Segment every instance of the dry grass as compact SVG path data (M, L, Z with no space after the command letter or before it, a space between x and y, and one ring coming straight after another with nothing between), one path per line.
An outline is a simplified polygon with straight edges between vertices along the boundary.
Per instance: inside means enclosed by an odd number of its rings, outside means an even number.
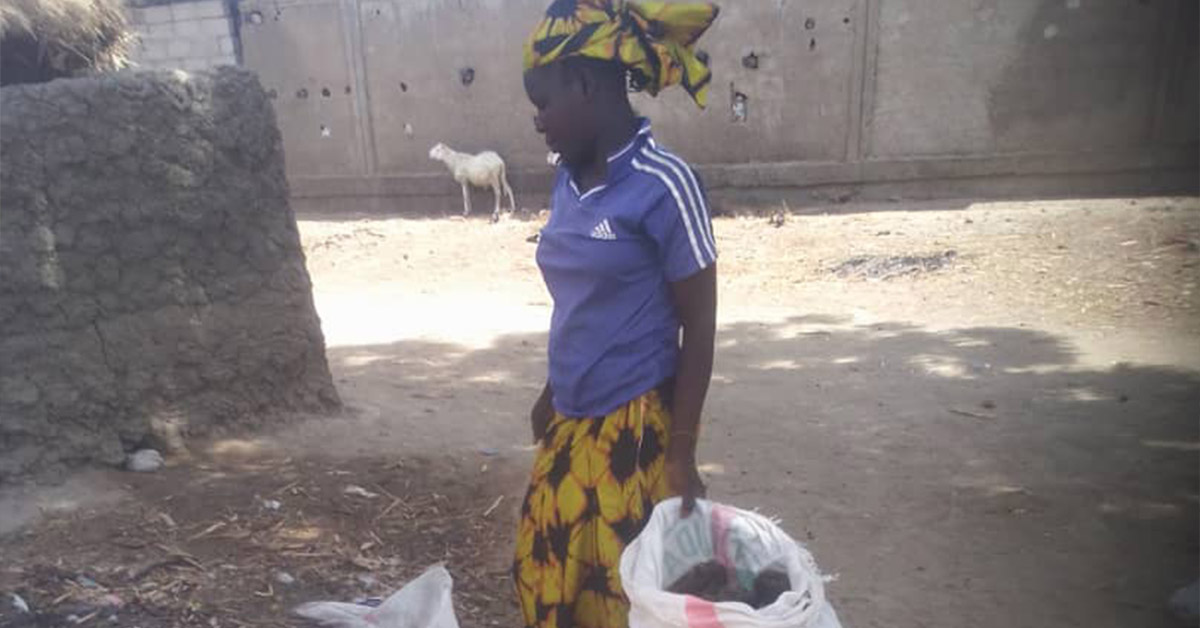
M0 84L33 83L95 72L121 69L128 64L128 51L134 39L122 0L0 0Z
M509 576L510 530L515 529L518 499L510 493L497 508L490 508L505 489L497 485L502 458L489 458L493 473L480 473L477 460L373 458L338 460L263 454L255 456L197 457L148 475L111 471L130 486L132 498L95 513L81 511L50 516L36 526L0 540L0 626L116 626L110 618L117 615L120 626L163 627L279 627L304 625L291 612L298 604L314 601L367 601L386 597L434 563L443 562L454 576L455 610L463 628L518 625ZM9 604L11 593L21 596L32 612L20 613Z

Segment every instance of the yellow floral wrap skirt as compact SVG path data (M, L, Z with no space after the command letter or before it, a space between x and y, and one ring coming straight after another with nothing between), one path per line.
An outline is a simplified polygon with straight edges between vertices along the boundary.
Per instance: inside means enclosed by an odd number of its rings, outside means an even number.
M538 452L530 485L522 507L513 574L526 628L625 628L628 623L628 603L620 583L619 560L624 547L640 533L656 503L670 496L663 468L670 429L670 415L657 391L651 391L604 417L576 419L554 414Z

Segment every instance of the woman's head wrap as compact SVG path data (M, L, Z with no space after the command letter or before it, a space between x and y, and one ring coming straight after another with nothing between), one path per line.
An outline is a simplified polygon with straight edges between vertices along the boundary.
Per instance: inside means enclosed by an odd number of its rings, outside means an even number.
M685 88L699 106L704 107L711 73L706 60L694 52L694 43L711 25L718 15L719 7L710 3L672 3L657 1L636 2L631 0L554 0L526 43L524 54L524 66L526 71L572 56L578 56L618 62L628 70L634 87L655 95L664 88L678 83Z

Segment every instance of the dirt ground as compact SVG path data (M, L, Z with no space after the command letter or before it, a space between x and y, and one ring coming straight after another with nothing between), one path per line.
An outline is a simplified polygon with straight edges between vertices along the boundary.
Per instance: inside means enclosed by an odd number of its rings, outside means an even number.
M435 562L450 564L459 585L455 608L466 626L510 625L511 601L502 592L509 576L496 540L508 531L491 508L499 494L473 477L480 470L447 460L395 456L337 460L235 450L177 464L158 473L129 475L121 479L132 499L89 512L51 518L7 539L3 546L6 563L0 587L17 593L39 616L16 615L5 599L4 626L67 626L88 623L128 626L283 626L301 623L289 613L299 604L315 600L364 601L383 598Z
M715 499L777 516L832 575L829 593L847 627L1176 626L1163 605L1173 590L1197 578L1200 477L1200 201L1193 198L1013 203L944 203L835 206L773 224L766 216L718 218L721 330L700 455ZM195 444L196 458L154 475L100 472L80 476L62 487L12 487L0 495L0 590L17 591L52 617L96 611L102 595L120 596L117 625L293 625L286 611L300 601L382 595L435 561L445 561L456 579L456 604L464 626L516 625L505 578L512 525L530 458L527 409L543 382L549 301L533 262L536 219L509 218L494 226L481 220L303 220L301 228L335 377L348 409L343 417L303 420L270 434ZM371 499L344 493L350 483L377 495ZM0 605L0 625L16 621L7 603Z

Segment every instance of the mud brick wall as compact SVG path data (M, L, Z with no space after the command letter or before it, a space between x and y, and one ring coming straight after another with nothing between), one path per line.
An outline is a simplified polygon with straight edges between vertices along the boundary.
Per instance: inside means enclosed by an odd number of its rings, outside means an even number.
M147 439L152 420L170 417L192 434L251 427L300 412L326 411L338 406L293 213L289 206L281 140L269 101L253 75L230 67L211 74L131 73L0 89L0 479L83 463L116 463Z

